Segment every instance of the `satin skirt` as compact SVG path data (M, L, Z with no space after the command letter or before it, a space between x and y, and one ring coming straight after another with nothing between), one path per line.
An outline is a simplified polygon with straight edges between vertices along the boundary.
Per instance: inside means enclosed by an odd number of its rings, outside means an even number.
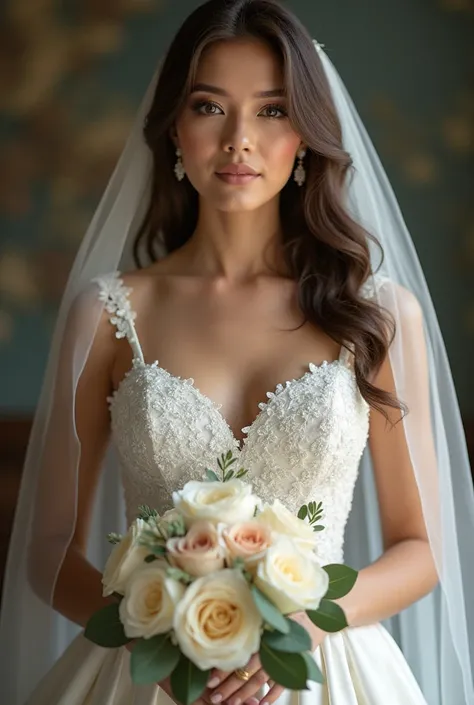
M328 635L313 656L326 678L324 686L310 681L310 689L302 691L285 691L275 703L279 705L428 705L400 649L388 632L380 623L368 626L349 628L335 634ZM174 705L174 701L158 686L136 686L131 682L129 670L130 652L124 648L116 649L105 649L88 642L81 633L72 643L43 679L28 700L26 705ZM268 690L266 686L259 692L264 695Z

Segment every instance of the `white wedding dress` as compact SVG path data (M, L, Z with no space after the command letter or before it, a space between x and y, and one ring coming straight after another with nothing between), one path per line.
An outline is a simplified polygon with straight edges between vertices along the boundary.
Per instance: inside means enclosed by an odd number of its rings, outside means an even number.
M352 355L344 350L339 359L316 366L312 363L300 378L279 384L274 393L267 393L268 401L259 405L260 410L252 425L241 430L245 435L242 448L220 411L220 407L196 388L192 379L183 379L169 373L156 362L146 364L136 334L128 294L117 272L96 281L119 337L127 337L133 350L133 367L109 400L112 430L121 461L122 479L129 522L134 518L139 504L148 504L162 512L171 507L171 492L192 479L201 479L205 467L215 467L217 457L231 448L239 459L239 465L249 469L248 479L260 497L270 502L276 497L295 513L304 502L323 501L325 530L319 534L319 557L323 565L343 561L344 530L350 510L360 459L368 438L369 408L359 392L351 364ZM324 686L311 682L309 691L284 691L277 705L426 705L426 701L398 646L383 626L378 623L328 635L313 656L327 679ZM129 675L129 652L125 649L104 649L89 642L80 633L30 696L27 705L172 705L169 696L157 686L134 686Z

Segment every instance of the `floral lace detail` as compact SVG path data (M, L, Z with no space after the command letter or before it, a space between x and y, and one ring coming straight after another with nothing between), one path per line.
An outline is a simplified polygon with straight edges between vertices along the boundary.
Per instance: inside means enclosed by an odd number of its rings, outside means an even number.
M135 334L134 322L137 313L132 310L129 298L132 288L125 286L120 276L120 272L117 271L105 276L94 278L93 283L99 284L99 300L103 301L105 310L111 315L110 321L117 329L115 334L118 339L126 337L130 341L134 355L138 359L143 360L143 356Z
M312 500L323 502L325 531L319 534L318 554L322 564L343 561L344 530L350 510L360 459L367 442L369 423L369 408L357 386L352 366L342 357L338 360L317 365L309 362L309 370L300 377L277 385L275 391L267 393L268 401L257 404L260 410L252 424L241 429L246 435L241 446L220 411L220 406L196 389L193 378L185 379L172 375L155 362L150 365L135 357L132 368L109 400L113 435L120 459L128 519L134 518L139 503L152 505L162 512L171 507L171 492L189 480L203 478L206 467L215 467L217 457L231 449L241 465L249 470L248 479L265 502L278 498L294 513L302 504ZM108 288L101 294L113 318L118 320L128 338L135 341L134 316L128 305L128 291L106 278Z

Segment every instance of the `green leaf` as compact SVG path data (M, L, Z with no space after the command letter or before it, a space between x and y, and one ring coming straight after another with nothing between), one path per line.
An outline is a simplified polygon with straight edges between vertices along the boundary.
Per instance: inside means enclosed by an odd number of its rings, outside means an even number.
M132 680L135 684L142 685L157 683L170 675L178 663L180 658L180 648L170 641L169 633L155 636L149 639L138 639L133 649L131 656L131 670Z
M151 508L147 505L140 505L138 508L138 518L145 520L143 521L147 521L151 518L155 518L159 516L157 510Z
M324 525L317 525L313 527L313 531L318 532L322 531L326 528L325 527Z
M195 666L188 658L181 654L181 658L171 675L170 682L172 693L174 698L183 705L190 705L196 701L202 694L206 688L210 670L202 671Z
M208 480L211 481L220 481L219 478L215 472L207 468L206 469L206 475Z
M297 515L299 519L304 520L305 520L306 517L308 513L308 509L306 505L302 505L299 510Z
M310 636L304 627L291 619L287 619L289 631L286 635L275 631L263 631L262 639L272 650L297 653L311 649L312 645Z
M114 532L110 532L112 533L107 534L107 541L112 544L117 544L121 542L123 538L123 536Z
M306 612L308 616L314 624L324 631L331 633L340 631L348 626L345 615L342 609L338 604L326 599L322 599L318 610L307 610Z
M254 585L251 588L254 601L262 617L266 623L278 631L288 635L290 629L289 626L288 621L276 606Z
M307 679L322 684L326 683L323 675L315 661L313 656L309 653L305 652L302 655L305 660L307 666L308 672Z
M232 470L228 470L224 477L224 482L225 482L231 479L234 475L234 471Z
M293 690L307 690L308 667L302 654L278 651L272 649L262 640L259 652L260 660L263 668L272 680L286 688Z
M325 599L333 600L338 599L348 594L353 588L358 576L358 572L350 567L343 564L331 564L323 567L329 577L329 586L328 591L325 596Z
M194 577L188 573L180 569L175 567L169 566L167 569L167 575L174 580L179 581L185 584L189 584L194 581Z
M155 561L158 560L158 557L152 554L146 556L144 560L147 564Z
M313 501L309 503L308 507L310 514L315 514L316 509L316 505L314 501Z
M88 620L85 630L84 635L87 639L100 646L108 648L114 648L122 646L128 643L131 640L125 635L124 628L119 616L119 603L114 603L108 605L97 612Z
M248 470L247 470L242 467L243 468L240 468L236 475L236 478L239 479L242 477L243 477L248 474Z

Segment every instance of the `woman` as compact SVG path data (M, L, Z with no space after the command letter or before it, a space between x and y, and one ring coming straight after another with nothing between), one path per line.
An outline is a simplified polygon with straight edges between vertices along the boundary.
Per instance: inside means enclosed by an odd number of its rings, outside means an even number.
M2 636L12 639L13 666L1 681L9 683L9 703L37 705L150 705L169 701L169 680L152 687L135 687L130 681L128 651L103 651L79 634L47 673L47 641L62 643L48 605L81 628L104 603L100 571L90 563L91 517L106 450L112 444L120 460L128 520L144 502L163 511L171 506L171 493L232 446L262 499L279 498L293 511L311 495L324 503L326 528L319 549L322 563L342 561L345 531L362 453L368 444L378 501L363 493L368 517L380 513L384 554L361 570L354 590L341 602L351 627L340 634L325 634L296 614L311 633L315 657L327 680L298 695L271 685L254 655L246 668L250 677L213 672L203 703L288 703L300 696L307 705L473 703L464 621L463 588L458 562L464 546L454 544L453 516L467 528L473 514L465 453L449 373L431 304L402 220L379 165L343 91L327 58L297 20L274 0L210 0L185 21L165 58L143 128L134 131L75 263L61 312L43 399L30 446L10 556ZM424 648L417 659L424 695L394 640L380 623L431 594L441 576L445 592L410 621L411 633L432 639L433 666L443 671L425 674ZM457 461L456 491L463 485L464 506L451 507L449 452ZM377 251L374 233L382 240L387 261L375 278ZM120 481L112 474L102 501L103 511ZM451 633L444 633L433 608L443 617L447 605ZM354 175L343 138L359 156ZM119 275L132 249L138 266ZM435 405L442 390L444 411Z

